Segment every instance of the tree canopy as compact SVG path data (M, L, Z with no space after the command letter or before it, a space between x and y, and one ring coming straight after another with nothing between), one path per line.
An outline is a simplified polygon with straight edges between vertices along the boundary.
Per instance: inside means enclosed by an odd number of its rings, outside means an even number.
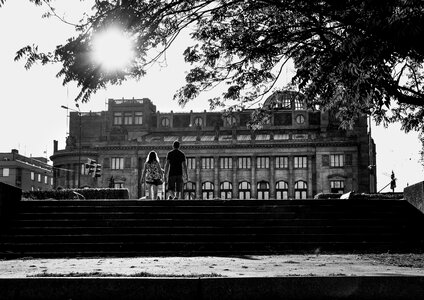
M371 114L377 122L401 122L403 129L424 132L424 75L423 71L424 47L424 0L325 0L317 1L295 0L188 0L184 1L172 0L99 0L94 3L92 14L86 16L75 26L78 34L48 53L40 53L35 46L27 46L17 52L16 59L25 59L27 68L38 61L43 64L54 62L61 64L60 75L64 84L75 81L81 89L76 101L88 101L92 93L111 84L118 84L130 78L138 78L146 73L147 68L163 54L183 30L190 30L192 41L183 54L186 62L192 65L186 77L186 84L177 91L174 98L182 105L196 98L203 91L213 88L219 84L225 86L225 91L221 96L209 100L212 107L225 105L230 100L237 104L232 108L242 108L263 100L278 84L282 67L290 60L294 63L295 73L289 88L300 92L309 106L335 110L344 127L350 127L361 114ZM116 24L134 39L136 54L129 67L112 72L104 70L88 57L96 34ZM51 5L49 0L29 0L37 4ZM150 57L151 49L159 49L158 56ZM271 107L261 107L266 111Z

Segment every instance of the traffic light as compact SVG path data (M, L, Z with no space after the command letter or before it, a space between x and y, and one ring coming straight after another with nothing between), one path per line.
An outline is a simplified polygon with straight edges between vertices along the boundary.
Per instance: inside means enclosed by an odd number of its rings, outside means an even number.
M94 176L96 165L96 161L94 160L89 159L88 162L89 160L89 162L85 164L85 165L86 170L88 170L88 175L92 175Z
M93 176L94 177L100 177L101 175L101 164L96 164L95 169Z

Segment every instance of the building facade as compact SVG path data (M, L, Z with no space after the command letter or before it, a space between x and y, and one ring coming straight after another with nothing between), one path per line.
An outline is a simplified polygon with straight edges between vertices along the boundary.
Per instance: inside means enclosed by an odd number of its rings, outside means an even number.
M269 122L259 129L253 131L247 127L253 111L247 110L228 115L218 112L159 112L149 99L109 99L107 111L84 113L70 112L70 128L65 149L59 150L55 141L53 156L55 187L128 187L131 199L145 196L145 187L140 182L143 165L149 152L155 149L164 168L166 155L175 140L179 140L187 159L189 181L185 183L185 199L295 199L312 198L316 193L370 192L375 192L376 187L375 168L375 144L368 134L366 117L360 120L353 130L340 130L336 120L327 112L307 110L290 92L279 92L266 100L273 108ZM87 175L84 165L91 158L102 165L102 177Z
M52 166L47 164L47 159L42 157L27 157L20 154L17 149L13 149L8 153L0 153L0 181L7 184L20 188L24 191L47 190L53 189L53 182L54 184Z

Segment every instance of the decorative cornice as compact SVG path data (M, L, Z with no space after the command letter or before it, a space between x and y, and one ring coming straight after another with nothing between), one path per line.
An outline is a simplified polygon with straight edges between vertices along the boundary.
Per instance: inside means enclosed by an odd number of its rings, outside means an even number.
M315 147L348 147L352 146L354 147L358 146L359 142L349 141L324 141L316 142L318 141L292 142L275 142L271 143L255 142L237 143L224 143L226 144L215 143L184 144L182 148L191 150L196 149L246 149L269 148L292 148ZM157 150L170 150L172 145L148 144L150 145L108 145L95 147L92 151L85 151L80 154L87 155L92 155L96 156L105 151L113 151L117 150L126 151L137 151L142 150L149 151L153 148ZM72 156L72 157L80 155L76 149L75 151L57 152L49 158L53 160L62 157Z

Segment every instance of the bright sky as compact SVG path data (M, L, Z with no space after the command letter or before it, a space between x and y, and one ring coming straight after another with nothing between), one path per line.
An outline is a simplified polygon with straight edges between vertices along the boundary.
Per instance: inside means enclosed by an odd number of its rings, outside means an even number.
M60 66L35 66L27 72L24 68L22 61L14 62L15 52L26 45L38 44L41 51L49 51L73 34L73 28L54 18L42 19L41 15L47 10L35 6L27 0L8 0L0 10L1 45L0 50L0 99L2 104L0 110L0 152L9 152L13 149L18 149L21 154L28 156L51 156L53 149L53 140L59 140L59 150L64 148L68 128L67 113L60 105L65 105L75 109L74 98L79 94L75 85L63 86L61 79L55 78ZM127 82L120 86L113 86L94 95L89 103L80 105L81 111L100 111L106 109L106 100L110 98L150 98L160 111L200 111L208 108L206 97L188 104L185 108L181 108L172 98L174 93L184 82L184 75L188 67L183 61L182 54L188 42L181 38L167 54L167 65L157 66L148 71L148 75L139 82ZM390 174L393 169L398 178L396 191L401 191L406 186L423 180L423 168L420 163L418 153L421 146L415 133L405 134L398 125L391 125L388 129L373 126L372 131L377 147L378 190L382 188L390 181ZM55 5L59 8L58 13L73 22L77 21L82 12L86 11L91 7L87 2L59 0Z

